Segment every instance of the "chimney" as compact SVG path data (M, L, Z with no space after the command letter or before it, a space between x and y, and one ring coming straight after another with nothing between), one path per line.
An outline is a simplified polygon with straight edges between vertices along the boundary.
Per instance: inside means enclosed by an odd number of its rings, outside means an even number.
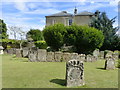
M77 14L77 10L75 6L74 13L75 14Z

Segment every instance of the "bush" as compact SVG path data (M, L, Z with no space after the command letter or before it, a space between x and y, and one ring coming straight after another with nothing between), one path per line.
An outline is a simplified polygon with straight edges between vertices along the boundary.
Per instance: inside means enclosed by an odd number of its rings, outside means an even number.
M58 51L61 47L62 45L63 47L64 42L63 37L64 39L64 35L66 31L65 26L62 24L54 24L56 25L46 27L43 31L44 38L48 46L49 46L56 51Z
M36 41L35 43L36 47L38 47L40 49L46 49L47 47L47 45L45 41Z
M89 54L89 53L93 52L96 48L100 48L102 46L104 39L103 33L100 31L94 28L89 27L87 26L83 26L73 25L66 28L67 32L64 38L66 39L64 39L66 43L66 44L73 45L76 47L76 52L81 53Z

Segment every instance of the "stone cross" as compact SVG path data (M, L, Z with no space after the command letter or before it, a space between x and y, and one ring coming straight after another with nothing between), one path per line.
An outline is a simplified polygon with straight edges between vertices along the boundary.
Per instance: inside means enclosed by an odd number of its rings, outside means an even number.
M67 87L69 87L80 86L85 85L84 78L84 70L83 61L79 61L75 59L71 60L69 60L66 65L66 78L67 84L66 82Z

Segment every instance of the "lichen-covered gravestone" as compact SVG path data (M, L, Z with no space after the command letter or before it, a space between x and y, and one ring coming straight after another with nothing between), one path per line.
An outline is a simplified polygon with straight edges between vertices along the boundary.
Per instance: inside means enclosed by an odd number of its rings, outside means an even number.
M77 59L78 57L78 53L71 53L71 59L70 57L71 61L73 59Z
M115 61L112 56L113 55L107 55L106 58L105 65L105 69L108 70L115 69Z
M119 50L118 52L117 50L113 52L113 56L114 60L118 60L119 58Z
M31 49L29 52L28 57L29 61L34 62L38 61L37 60L37 49Z
M85 54L79 54L78 56L78 60L81 61L85 61Z
M46 60L47 53L46 49L38 49L37 52L38 50L37 57L37 61L40 61L45 62Z
M66 62L70 60L71 56L71 54L66 52L64 53L63 54L63 59L62 57L63 61L65 61Z
M22 53L23 58L24 57L28 57L29 49L30 48L25 47L27 48L23 48Z
M54 60L54 52L47 52L47 55L46 60L49 62L53 62Z
M80 86L85 85L84 78L84 70L83 61L79 61L75 59L68 61L66 65L66 80L67 84L66 82L67 87L69 87Z
M16 57L22 57L21 50L20 49L16 49Z
M100 59L104 59L104 51L100 51L99 56Z
M63 53L61 52L55 52L55 57L54 57L56 62L61 62Z

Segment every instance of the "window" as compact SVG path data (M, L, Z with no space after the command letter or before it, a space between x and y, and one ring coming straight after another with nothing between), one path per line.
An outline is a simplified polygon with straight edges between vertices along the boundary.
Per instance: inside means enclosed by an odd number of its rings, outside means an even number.
M72 19L69 19L69 25L72 25Z

